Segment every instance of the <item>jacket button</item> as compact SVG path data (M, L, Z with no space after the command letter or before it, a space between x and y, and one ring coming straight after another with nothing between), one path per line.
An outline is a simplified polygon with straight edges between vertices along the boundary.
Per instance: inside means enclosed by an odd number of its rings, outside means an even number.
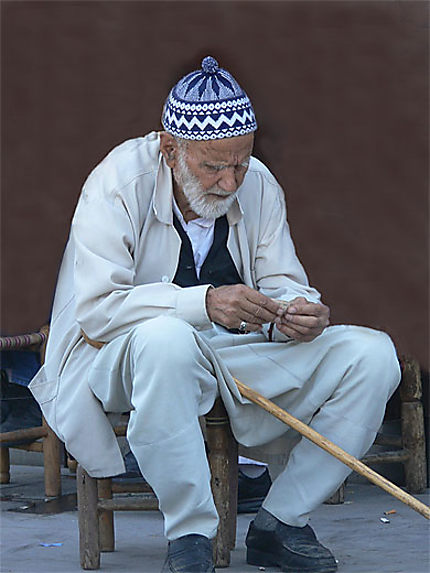
M169 277L167 275L163 275L161 278L161 280L164 284L165 283L169 282Z

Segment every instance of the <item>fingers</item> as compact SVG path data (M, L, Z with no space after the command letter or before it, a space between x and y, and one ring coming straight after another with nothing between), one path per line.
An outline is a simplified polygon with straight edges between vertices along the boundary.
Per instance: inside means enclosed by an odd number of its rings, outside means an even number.
M305 299L300 297L290 302L283 314L282 318L292 323L301 325L311 327L320 322L328 324L330 312L329 307L321 303L314 303L310 302Z
M314 303L309 301L302 297L298 297L289 303L286 310L286 314L290 314L291 315L295 314L299 315L320 316L324 315L328 312L329 314L329 308L325 305L321 303Z
M300 297L291 302L281 318L277 325L280 331L296 340L307 341L313 340L317 336L322 333L329 323L329 309L326 305L319 303L311 303Z
M262 325L258 323L255 323L244 321L246 324L246 328L243 330L242 331L239 327L239 330L242 333L256 332L260 332L262 328Z
M313 327L306 327L294 324L283 322L276 325L280 331L297 340L301 340L305 338L311 337L312 340L323 331L325 327L320 325Z
M277 327L280 332L289 337L295 340L302 342L309 342L315 339L321 332L316 332L316 331L304 333L300 332L296 329L291 327L284 324L278 324Z
M291 326L296 327L299 331L308 329L312 329L328 325L328 318L325 314L321 314L316 316L304 315L299 315L287 312L286 314L281 317L281 323L285 322Z
M208 289L206 299L207 312L211 320L230 329L242 327L241 331L253 332L261 330L263 324L272 322L276 323L279 330L293 339L307 341L312 340L322 332L329 322L329 310L326 305L308 302L304 297L299 297L288 303L272 299L245 285L229 285L216 288Z
M255 331L261 329L262 324L274 321L278 315L279 308L279 304L268 297L245 285L231 285L208 289L206 297L206 305L208 314L211 320L228 328L239 328L241 322L247 322L246 331Z
M247 321L258 323L260 325L274 321L279 314L280 305L268 297L250 289L251 292L247 292L245 297L240 300L240 307L247 317Z

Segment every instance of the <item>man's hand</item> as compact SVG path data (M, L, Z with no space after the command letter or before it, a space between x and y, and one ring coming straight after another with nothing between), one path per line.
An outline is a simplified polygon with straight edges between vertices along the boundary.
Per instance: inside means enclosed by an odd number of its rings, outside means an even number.
M276 326L280 332L296 340L306 342L310 342L323 332L323 331L329 324L329 318L330 312L329 307L321 303L311 303L302 297L298 297L289 303L281 317L280 322L276 322Z
M278 302L245 285L237 284L238 285L224 286L208 289L206 299L206 306L208 315L211 321L219 324L229 329L234 328L239 328L242 322L246 322L246 331L260 331L263 324L272 322L283 313L282 308Z

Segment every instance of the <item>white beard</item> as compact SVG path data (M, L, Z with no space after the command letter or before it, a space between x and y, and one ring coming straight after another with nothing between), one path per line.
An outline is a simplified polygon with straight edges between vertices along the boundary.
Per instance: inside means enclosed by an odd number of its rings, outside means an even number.
M226 214L236 197L237 191L232 193L224 191L217 184L208 190L204 190L197 177L192 174L185 160L185 155L183 151L179 149L177 167L174 171L174 178L176 182L182 190L193 212L196 213L199 217L216 219ZM209 194L214 194L218 196L215 197Z

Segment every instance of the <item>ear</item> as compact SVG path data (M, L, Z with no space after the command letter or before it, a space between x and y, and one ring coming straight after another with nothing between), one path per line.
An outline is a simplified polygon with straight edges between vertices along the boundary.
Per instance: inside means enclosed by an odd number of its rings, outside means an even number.
M170 134L166 132L160 132L160 150L168 166L172 169L176 166L177 154L178 148L177 143L174 137Z

